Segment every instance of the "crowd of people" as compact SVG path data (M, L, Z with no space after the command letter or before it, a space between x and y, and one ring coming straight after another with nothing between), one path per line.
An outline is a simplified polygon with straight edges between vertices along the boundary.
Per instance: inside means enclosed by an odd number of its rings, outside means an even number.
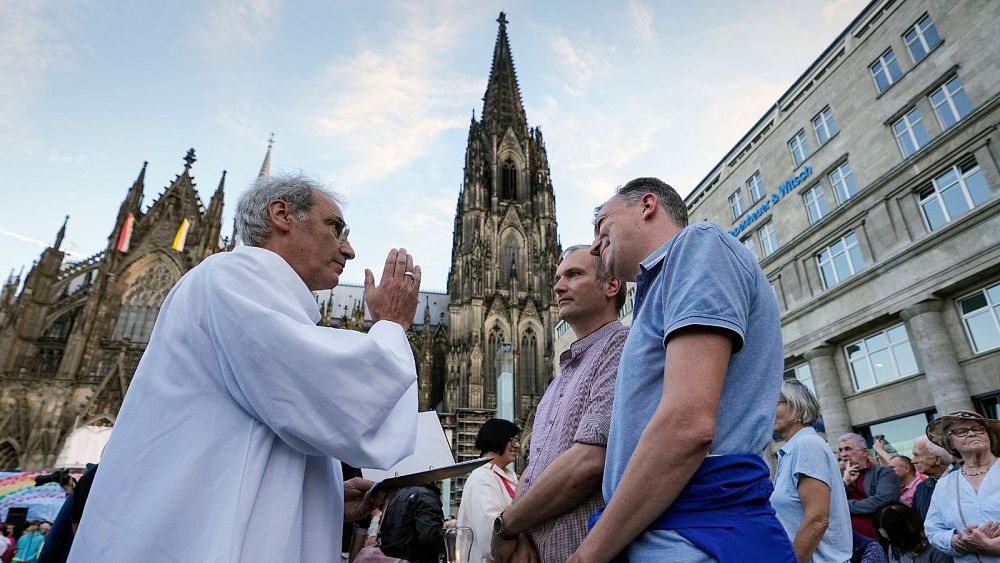
M342 556L344 522L362 521L357 560L435 561L443 555L443 526L473 529L473 559L491 562L691 562L1000 561L1000 470L993 469L1000 446L1000 422L964 410L939 417L914 444L912 459L899 455L878 439L873 457L863 436L840 435L835 452L813 429L820 407L808 387L782 379L783 355L777 300L755 257L738 241L710 222L688 224L686 205L674 189L656 178L636 178L621 187L594 212L594 243L565 249L552 282L559 314L578 338L559 358L560 373L548 386L535 412L527 465L520 478L509 468L522 430L509 421L490 420L480 429L477 445L488 462L468 476L456 522L445 522L438 490L429 484L374 495L373 484L341 466L387 468L414 452L418 381L406 331L415 314L422 271L405 248L389 250L379 281L366 269L364 299L374 324L367 333L318 326L319 311L311 292L336 286L347 262L355 257L340 198L301 174L260 178L240 198L235 216L241 247L208 258L183 277L165 299L149 342L126 395L69 552L69 561L336 561ZM618 321L627 282L636 282L631 328ZM783 440L774 477L761 455L776 431Z

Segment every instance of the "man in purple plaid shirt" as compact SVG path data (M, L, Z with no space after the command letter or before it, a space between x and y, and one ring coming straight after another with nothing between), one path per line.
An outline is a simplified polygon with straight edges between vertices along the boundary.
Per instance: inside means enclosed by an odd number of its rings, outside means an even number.
M586 534L588 517L603 505L601 487L618 363L629 330L618 319L618 313L625 301L625 284L610 275L599 258L589 254L589 245L578 245L566 249L557 270L553 288L557 297L560 317L570 325L578 339L560 357L560 373L549 386L537 408L532 431L528 466L522 476L515 499L496 521L492 549L496 563L518 560L534 545L541 563L564 562L579 546Z

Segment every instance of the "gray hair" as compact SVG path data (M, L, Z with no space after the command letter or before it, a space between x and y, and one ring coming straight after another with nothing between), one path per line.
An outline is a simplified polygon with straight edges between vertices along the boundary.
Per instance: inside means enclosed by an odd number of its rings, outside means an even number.
M612 199L620 199L626 207L632 207L638 204L646 193L656 194L659 206L667 212L676 226L682 228L688 226L688 215L686 205L675 189L668 184L654 177L640 177L632 180L616 189L616 194Z
M258 247L263 246L271 233L272 227L268 211L268 207L271 202L278 200L284 201L288 205L289 209L298 219L303 220L314 204L314 193L319 192L329 196L338 206L343 206L342 198L318 182L301 174L280 174L272 176L258 178L240 197L237 204L235 221L236 233L245 245Z
M945 463L950 465L954 462L954 458L952 454L945 449L931 441L930 441L926 435L921 435L913 439L912 448L916 448L916 446L921 444L925 446L929 455L939 457Z
M786 402L789 412L790 419L802 421L801 423L808 426L816 422L820 414L820 405L812 392L806 386L796 379L787 379L782 382L780 390L780 396Z
M861 435L854 433L848 433L842 435L838 438L838 442L851 442L858 448L862 450L867 451L868 447L866 440Z
M613 277L607 268L600 256L593 256L596 269L596 279L603 282ZM620 287L615 297L616 307L616 311L620 311L625 304L627 297L627 290L625 282L620 280ZM559 258L560 263L568 257L571 253L582 250L590 251L591 245L583 244L577 244L566 248L561 254Z

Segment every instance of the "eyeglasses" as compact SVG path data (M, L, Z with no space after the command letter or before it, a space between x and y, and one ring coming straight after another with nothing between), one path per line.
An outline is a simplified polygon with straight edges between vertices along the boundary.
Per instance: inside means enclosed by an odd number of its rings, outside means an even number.
M981 435L986 433L986 429L979 427L972 428L964 428L952 430L948 431L950 435L956 437L964 438L973 433Z
M348 240L350 229L345 222L339 219L336 219L330 222L334 231L334 235L340 243L344 243Z

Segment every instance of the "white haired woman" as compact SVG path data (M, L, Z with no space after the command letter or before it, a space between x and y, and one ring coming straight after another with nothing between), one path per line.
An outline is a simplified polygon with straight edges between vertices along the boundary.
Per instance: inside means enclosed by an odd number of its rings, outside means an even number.
M775 429L786 443L779 450L773 492L770 499L778 518L792 542L794 550L799 562L833 562L842 563L852 558L852 529L846 493L837 461L826 441L819 437L811 425L819 418L819 405L811 391L797 380L785 380L782 385L776 410Z
M957 411L931 422L926 429L927 438L963 460L961 470L948 473L941 477L935 488L925 523L925 529L930 542L940 550L953 556L956 562L1000 562L1000 468L996 464L1000 450L1000 422L970 411Z

